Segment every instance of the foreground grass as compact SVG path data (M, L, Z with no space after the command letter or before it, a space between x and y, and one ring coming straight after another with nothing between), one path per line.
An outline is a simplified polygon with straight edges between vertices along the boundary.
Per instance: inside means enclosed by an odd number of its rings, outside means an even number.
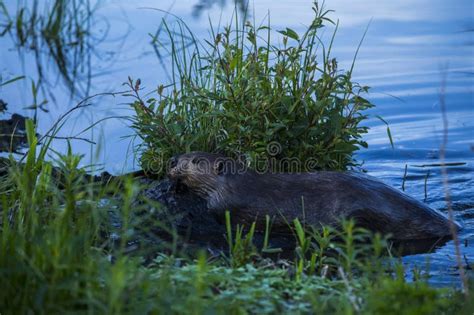
M0 297L0 313L5 314L44 313L137 314L149 313L164 314L253 313L382 314L458 314L471 308L460 292L453 289L438 289L430 287L422 277L411 283L406 282L402 265L395 259L383 255L386 251L385 242L378 236L372 236L373 242L359 245L358 240L368 237L350 222L344 224L344 231L338 234L328 229L316 232L307 231L295 220L295 258L290 260L264 259L264 254L272 249L258 249L252 244L251 230L229 229L229 254L217 257L208 257L203 253L190 257L175 251L154 249L152 261L145 262L141 251L127 255L129 240L136 239L138 232L144 230L145 221L139 219L139 213L152 206L145 200L139 205L133 201L140 198L139 185L131 179L125 179L119 184L99 185L88 180L83 169L78 168L80 157L72 154L60 155L48 150L48 142L39 150L32 122L27 122L27 131L30 148L23 165L13 162L1 171L6 173L1 180L0 269L1 284ZM59 173L43 158L48 154L55 156ZM121 217L120 226L110 223L111 212Z

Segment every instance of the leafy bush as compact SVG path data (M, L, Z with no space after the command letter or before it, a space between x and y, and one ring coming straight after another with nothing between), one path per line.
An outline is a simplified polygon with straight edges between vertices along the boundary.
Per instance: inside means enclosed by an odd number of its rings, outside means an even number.
M174 28L164 21L162 25L170 43L169 53L172 61L173 82L166 86L160 85L157 90L157 97L144 101L139 96L140 81L129 80L128 85L134 91L136 116L133 126L143 140L141 162L143 169L160 174L164 171L163 163L174 154L192 151L220 152L236 158L243 157L254 168L270 168L276 171L304 171L320 169L330 169L343 170L356 164L352 156L357 149L368 145L360 138L368 129L359 125L367 116L362 112L373 105L361 96L368 91L368 87L359 85L352 80L352 68L347 71L339 71L337 60L331 57L331 49L337 30L337 25L329 43L324 43L318 34L326 23L333 23L327 16L328 12L315 3L314 8L315 17L304 33L300 35L290 28L278 32L283 45L275 45L271 38L274 34L269 25L257 27L248 22L239 25L239 18L218 33L211 27L212 38L203 44L197 41L192 33L182 21L178 20ZM286 159L289 163L277 163ZM168 45L160 48L166 50Z

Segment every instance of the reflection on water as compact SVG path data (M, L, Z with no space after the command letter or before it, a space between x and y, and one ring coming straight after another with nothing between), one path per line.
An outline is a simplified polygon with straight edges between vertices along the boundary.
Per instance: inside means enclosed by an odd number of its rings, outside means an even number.
M221 8L225 8L224 7L227 3L228 2L233 2L234 6L238 9L241 14L245 15L247 12L249 1L247 0L235 0L231 1L221 0L199 0L199 2L198 3L194 5L192 13L194 17L198 17L200 16L205 12L209 10L216 4L220 5Z
M2 7L3 36L8 36L17 52L21 65L25 68L25 72L35 81L33 90L41 89L44 99L40 104L33 104L30 108L35 110L40 109L45 110L44 104L49 100L57 101L55 89L60 78L72 96L85 97L89 95L92 76L91 61L92 55L98 56L95 47L100 44L107 35L106 27L99 31L100 25L94 13L97 9L97 4L93 5L90 0L74 0L69 2L64 0L44 1L36 0L28 3L19 0L16 6ZM36 71L31 71L29 63L27 59L32 59ZM34 91L34 97L38 93Z
M430 253L434 253L438 249L442 248L450 240L450 236L445 238L437 239L428 239L424 240L408 241L393 243L391 249L392 253L402 256L406 256L419 254Z
M448 67L446 99L449 130L447 162L460 163L449 167L448 172L455 216L465 226L460 235L466 262L474 263L474 153L472 149L474 142L474 41L473 22L474 3L470 0L449 1L435 0L405 0L395 1L361 0L355 5L351 0L334 0L326 5L337 12L332 16L340 19L340 25L332 53L339 59L339 67L347 69L366 26L373 19L356 63L355 80L371 87L370 100L376 105L369 114L380 115L389 122L396 148L391 150L384 123L374 118L366 123L371 129L366 138L370 148L358 154L368 172L400 189L407 164L405 188L407 193L446 213L441 173L438 166L442 127L438 96L441 79L440 69ZM214 26L226 24L233 15L234 5L243 11L245 1L204 0L184 1L165 0L158 2L150 0L128 1L71 1L78 6L77 14L53 5L59 1L33 1L34 5L12 1L5 4L10 16L0 13L1 24L9 28L0 39L0 74L6 79L24 74L28 79L1 87L0 98L10 105L9 111L25 115L30 114L25 108L44 100L55 101L62 106L48 106L49 113L39 115L39 133L47 129L65 110L73 105L72 92L80 95L122 90L121 84L130 76L140 79L148 92L169 81L172 75L164 70L169 64L168 43L160 41L165 30L162 18L173 28L172 14L143 8L150 7L165 10L182 18L199 39L208 38L209 19ZM100 160L111 171L131 170L135 167L133 154L127 155L129 143L121 138L133 133L122 121L109 119L81 136L97 139L101 150ZM271 22L275 29L290 27L298 31L312 20L311 1L277 1L263 0L249 3L251 18L258 24L269 12ZM438 285L451 285L458 282L452 240L443 245L439 244L434 253L408 255L403 260L410 266L425 266L428 259L432 276L431 281ZM69 136L106 117L114 115L132 115L125 98L96 99L93 105L71 117L61 135ZM74 146L79 152L91 157L91 145L77 141ZM13 24L4 22L17 21L23 6L22 32L17 33ZM31 79L38 84L39 78L45 89L39 89L36 96L31 91ZM57 40L41 34L43 29L61 34ZM40 19L44 12L54 21L63 16L60 24ZM54 142L57 150L65 150L65 142ZM67 21L78 33L68 33ZM30 22L37 11L35 23ZM325 36L330 36L332 30L327 30ZM64 25L59 30L54 25ZM416 167L424 164L433 166Z

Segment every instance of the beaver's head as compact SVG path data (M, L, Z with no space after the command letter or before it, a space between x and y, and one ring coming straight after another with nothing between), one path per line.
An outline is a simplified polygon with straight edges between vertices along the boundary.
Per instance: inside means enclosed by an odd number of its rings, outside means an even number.
M218 187L218 182L221 177L237 171L234 166L236 165L234 161L222 155L200 152L193 152L175 156L171 158L169 162L168 177L172 180L176 181L186 186L203 197L206 197L215 192Z

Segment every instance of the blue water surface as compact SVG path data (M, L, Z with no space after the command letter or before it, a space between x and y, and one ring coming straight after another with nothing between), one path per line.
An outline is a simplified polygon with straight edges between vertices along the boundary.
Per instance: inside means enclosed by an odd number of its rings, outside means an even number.
M370 174L379 178L401 189L406 166L405 192L446 213L446 192L450 194L456 219L465 226L460 235L464 262L474 262L474 34L474 2L470 0L445 1L437 0L410 0L388 1L366 0L337 0L328 2L325 6L336 11L329 16L340 23L332 55L338 58L340 68L349 69L358 45L367 27L368 31L359 53L354 74L356 81L371 87L368 98L377 106L369 111L372 117L366 124L371 130L365 137L370 146L356 154ZM39 119L39 133L45 132L59 116L73 106L84 96L109 91L121 91L128 76L140 79L147 92L168 81L163 65L170 65L166 58L160 62L151 45L151 35L156 32L165 13L148 8L156 8L166 10L183 19L199 39L208 38L209 20L216 26L228 24L235 11L232 1L221 6L222 0L196 17L195 7L198 1L111 0L98 2L92 25L91 53L89 62L82 66L76 80L77 90L72 94L44 50L44 74L48 79L48 86L40 92L38 98L48 100L49 113L41 113ZM96 140L97 146L79 140L74 142L74 150L85 155L84 164L98 163L114 174L138 168L132 148L139 141L131 142L133 132L127 119L107 119L80 136ZM25 74L26 79L0 88L0 98L9 104L9 113L32 114L24 108L32 104L31 81L39 78L34 54L17 46L13 37L7 35L0 38L0 73L3 80ZM258 24L269 16L274 29L292 28L300 32L312 21L312 1L276 1L262 0L249 3L249 18ZM103 96L92 99L90 107L73 114L61 132L62 136L75 135L92 124L110 116L132 117L133 113L127 104L131 99L120 96ZM454 256L454 248L452 240L432 253L405 256L403 261L411 268L429 263L431 282L436 285L459 285L459 277ZM448 133L446 162L464 164L448 167L449 192L444 188L440 167L432 164L439 164L439 151L444 130L440 104L440 91L444 87ZM382 116L389 124L394 144L393 149L387 135L387 126L376 115ZM54 147L61 152L66 149L66 141L54 140ZM17 1L5 1L8 11L16 12ZM327 38L332 35L333 28L327 28L322 37ZM169 14L168 21L174 21Z

